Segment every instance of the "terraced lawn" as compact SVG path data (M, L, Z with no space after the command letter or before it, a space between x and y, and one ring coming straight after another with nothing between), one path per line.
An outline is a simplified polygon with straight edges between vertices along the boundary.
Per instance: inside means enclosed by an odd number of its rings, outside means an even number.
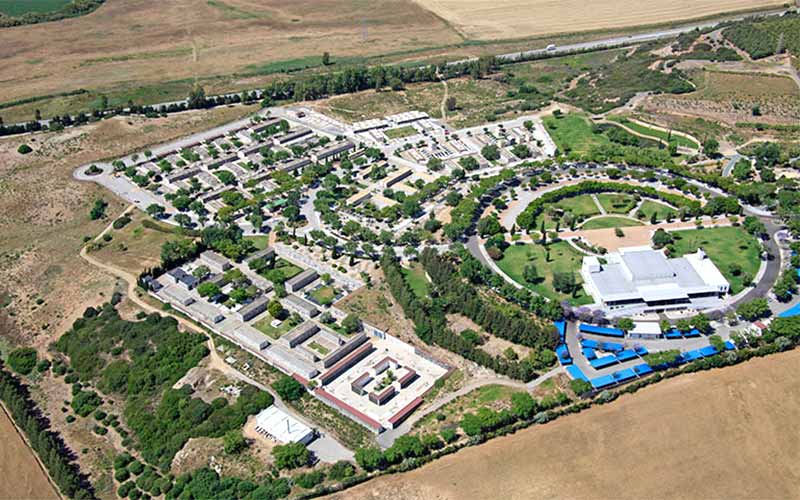
M674 256L680 256L695 252L701 247L731 285L731 293L735 294L744 289L742 275L747 273L753 279L756 275L760 266L760 246L756 238L749 234L740 226L732 226L728 227L706 228L695 230L675 231L671 233L676 240L673 244ZM731 264L738 264L743 272L737 276L731 272Z
M632 196L627 194L611 193L601 193L596 195L599 202L607 213L626 214L634 208L636 204L636 199Z
M652 213L656 213L657 220L661 221L666 220L667 216L677 217L678 213L675 209L661 203L650 200L645 200L640 207L638 211L644 212L646 220L650 220Z
M592 302L592 298L585 293L581 286L572 297L553 290L553 274L557 272L575 272L577 283L581 283L579 272L583 255L566 242L562 241L547 245L551 254L547 260L545 246L537 244L512 245L505 250L503 258L496 263L501 270L514 280L541 295L550 299L559 301L567 299L574 305L588 304ZM530 283L525 281L523 275L525 266L530 264L535 265L539 276L543 278L539 283Z
M603 229L619 227L625 227L642 226L643 224L638 221L624 217L614 216L605 216L592 219L584 223L580 228L585 230L594 229Z
M416 295L421 298L429 296L429 283L425 274L424 268L418 263L414 263L408 268L403 268L402 271L409 285Z

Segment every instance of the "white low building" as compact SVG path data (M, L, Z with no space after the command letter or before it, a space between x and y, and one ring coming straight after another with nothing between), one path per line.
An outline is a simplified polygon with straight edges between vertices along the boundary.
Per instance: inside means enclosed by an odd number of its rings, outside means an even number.
M299 442L304 444L308 444L315 439L315 431L292 416L273 405L261 411L256 417L256 431L283 444Z
M663 252L646 247L628 247L600 258L594 256L584 257L581 272L587 292L611 315L639 313L691 308L701 310L720 305L722 296L729 292L730 285L714 264L702 250L679 258L667 258Z

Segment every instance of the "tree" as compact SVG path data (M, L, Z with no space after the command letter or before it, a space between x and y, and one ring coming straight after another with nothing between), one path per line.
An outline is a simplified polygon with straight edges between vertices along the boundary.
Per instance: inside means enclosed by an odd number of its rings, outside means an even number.
M634 327L634 323L632 319L630 318L620 318L617 322L617 327L622 330L626 332L627 332L631 331Z
M182 228L186 229L190 228L193 224L191 218L187 215L183 213L179 213L174 215L173 220Z
M500 153L499 149L496 145L492 144L484 145L481 150L481 154L486 160L490 161L494 161L500 159Z
M654 232L652 239L653 244L656 249L662 248L672 243L673 239L672 235L663 229L659 228Z
M504 230L497 218L493 216L490 216L480 219L477 225L477 231L482 237L491 236L504 232Z
M528 392L514 392L511 397L511 413L518 419L525 420L533 416L537 408L536 402Z
M438 171L442 169L443 168L443 164L442 160L436 157L431 157L427 164L427 168L432 171Z
M273 448L272 453L276 467L281 470L285 469L289 470L305 466L310 462L311 457L311 453L307 448L305 444L297 442L284 445L278 445Z
M703 334L707 335L712 332L712 327L709 318L705 314L701 313L691 318L691 326L699 331Z
M20 154L25 155L30 153L34 150L28 145L26 144L22 144L18 147L17 152Z
M241 431L237 429L235 429L226 433L223 437L223 449L226 454L231 455L237 454L247 448L248 444Z
M713 157L717 156L719 152L719 143L716 139L712 138L707 138L703 143L703 151L706 156Z
M361 321L358 317L352 314L348 314L342 321L342 328L349 334L355 333L360 330L362 326Z
M188 108L193 109L201 109L207 107L208 101L207 103L206 94L204 89L200 84L195 84L190 92L188 96L187 103Z
M523 277L526 282L533 284L539 283L542 279L538 272L537 267L533 264L527 264L523 270Z
M286 317L286 312L280 301L276 300L272 300L268 305L267 309L269 313L273 318L278 319L282 319ZM274 270L279 273L279 270Z
M576 278L574 272L555 272L553 275L553 288L560 293L571 294L575 290L576 284Z
M154 203L149 205L146 209L146 213L152 217L158 219L162 217L165 213L165 208L158 204Z
M575 394L578 395L584 394L590 392L592 389L592 385L587 381L580 379L574 379L570 381L570 387Z
M455 97L454 96L450 96L445 100L445 104L446 110L451 112L456 110L457 106L457 102Z
M197 288L197 292L201 297L212 298L217 297L221 292L219 287L216 283L206 282L200 284Z
M283 400L287 402L299 400L306 392L304 386L292 377L284 375L278 380L272 384L272 387L281 398Z
M324 66L327 66L331 64L330 52L325 51L322 56L322 57L321 61Z
M748 321L754 321L769 316L771 312L766 298L757 298L747 302L743 303L739 305L736 312L739 316Z
M333 464L330 469L328 473L328 477L332 480L336 481L340 481L349 477L353 476L355 473L355 469L352 464L344 460L340 460Z
M358 448L355 453L355 460L361 468L368 472L384 468L386 465L386 460L383 453L380 449L373 447L369 447L365 448Z
M8 358L8 363L13 370L18 373L24 375L30 374L36 366L37 358L37 354L36 349L25 347L16 349L10 352Z

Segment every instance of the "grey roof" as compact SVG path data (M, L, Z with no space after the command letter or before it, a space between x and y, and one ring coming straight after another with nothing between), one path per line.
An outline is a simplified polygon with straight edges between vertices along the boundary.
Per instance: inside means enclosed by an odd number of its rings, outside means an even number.
M262 296L257 298L248 304L242 307L238 312L243 316L245 316L252 312L256 311L259 313L266 309L267 305L269 301L265 296Z
M627 252L620 253L623 261L632 274L634 281L647 281L672 278L674 274L670 266L668 266L666 257L660 252L649 250Z

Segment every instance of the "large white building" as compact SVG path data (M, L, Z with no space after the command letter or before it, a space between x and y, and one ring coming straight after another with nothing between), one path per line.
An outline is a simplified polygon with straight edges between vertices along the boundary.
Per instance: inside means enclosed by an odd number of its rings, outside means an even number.
M722 296L729 292L730 285L714 264L702 250L677 258L667 258L662 251L654 250L649 247L628 247L600 258L594 256L584 257L581 272L588 293L611 314L628 314L690 308L701 310L720 305Z

